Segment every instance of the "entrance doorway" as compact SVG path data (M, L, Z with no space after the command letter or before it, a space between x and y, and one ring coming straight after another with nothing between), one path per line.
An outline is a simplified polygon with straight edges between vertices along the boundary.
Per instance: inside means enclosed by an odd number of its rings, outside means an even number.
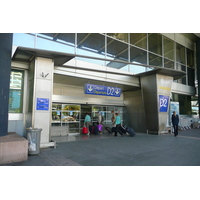
M106 126L112 127L112 123L111 120L112 116L111 111L113 110L116 112L118 112L121 118L122 123L123 125L123 107L121 106L112 106L98 105L76 104L56 103L52 103L52 111L51 132L51 138L54 137L65 137L71 135L80 135L84 124L84 120L87 112L91 117L92 123L96 123L98 119L98 111L99 113L100 111L104 118L104 120L103 124Z

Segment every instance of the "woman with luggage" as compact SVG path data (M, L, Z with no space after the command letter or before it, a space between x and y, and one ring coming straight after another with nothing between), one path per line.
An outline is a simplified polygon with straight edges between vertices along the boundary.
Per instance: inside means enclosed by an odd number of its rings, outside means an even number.
M97 123L98 121L98 126L99 134L102 134L103 124L102 126L103 118L103 117L100 111L98 113L98 119Z
M89 127L91 123L91 118L89 114L87 112L85 118L84 123L88 130L87 136L88 135L90 134L89 129Z
M115 132L114 136L117 136L117 132L119 132L119 128L121 124L121 119L119 115L119 113L115 113L116 116L115 121L115 125L114 123L115 127L115 131L113 132Z
M114 110L111 111L112 115L111 122L112 120L113 125L115 125L116 120L116 116L114 112Z

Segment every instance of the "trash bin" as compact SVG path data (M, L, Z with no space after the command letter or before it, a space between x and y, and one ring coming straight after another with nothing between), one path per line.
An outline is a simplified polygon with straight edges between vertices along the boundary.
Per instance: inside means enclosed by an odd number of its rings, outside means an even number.
M38 128L29 128L25 129L27 130L28 148L28 154L31 155L35 155L39 154L40 150L40 141L41 133L42 129Z

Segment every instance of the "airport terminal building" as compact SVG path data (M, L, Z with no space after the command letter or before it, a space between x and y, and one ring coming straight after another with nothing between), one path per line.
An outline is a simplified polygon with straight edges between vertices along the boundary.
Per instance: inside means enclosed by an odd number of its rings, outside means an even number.
M111 110L118 112L121 117L123 125L132 127L136 132L158 134L167 133L171 125L170 118L172 110L176 110L182 120L183 125L199 119L198 106L198 75L200 47L198 34L189 33L185 34L176 33L58 33L12 33L12 46L9 103L8 131L24 136L28 127L42 128L41 141L41 147L52 146L55 139L64 137L70 134L80 134L86 113L90 114L93 122L97 121L97 114L100 110L104 117L104 124L111 127Z

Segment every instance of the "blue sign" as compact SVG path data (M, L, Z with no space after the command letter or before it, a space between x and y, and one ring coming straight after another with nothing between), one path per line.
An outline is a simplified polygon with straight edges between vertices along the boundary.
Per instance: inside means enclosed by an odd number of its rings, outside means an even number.
M169 97L170 96L159 95L159 111L162 112L167 112L168 111Z
M49 110L49 99L45 98L37 98L37 105L36 110Z
M85 94L97 95L110 96L116 97L120 97L121 93L121 88L113 87L99 85L89 84L85 84Z

